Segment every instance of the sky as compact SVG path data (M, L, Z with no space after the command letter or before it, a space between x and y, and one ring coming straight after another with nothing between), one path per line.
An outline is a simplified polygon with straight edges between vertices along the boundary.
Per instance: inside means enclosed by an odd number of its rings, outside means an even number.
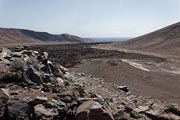
M142 35L156 30L175 23L180 21L180 0L0 0L0 27L9 28L20 28L34 30L39 31L43 31L55 34L67 33L84 37L134 37Z

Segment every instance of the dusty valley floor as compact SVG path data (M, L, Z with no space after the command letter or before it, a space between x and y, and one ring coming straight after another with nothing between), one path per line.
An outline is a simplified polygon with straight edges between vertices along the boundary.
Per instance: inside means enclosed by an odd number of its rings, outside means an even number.
M46 46L48 45L34 46L31 48L40 51L47 51L50 55L53 61L55 61L67 67L73 71L80 72L100 78L104 79L106 83L114 85L125 85L130 89L132 93L139 95L144 95L142 96L157 98L166 102L171 103L176 103L180 104L180 79L179 81L180 75L180 65L177 60L169 58L159 55L160 56L155 55L132 52L119 51L111 50L105 50L101 49L91 48L92 44L76 44L72 45L54 45Z

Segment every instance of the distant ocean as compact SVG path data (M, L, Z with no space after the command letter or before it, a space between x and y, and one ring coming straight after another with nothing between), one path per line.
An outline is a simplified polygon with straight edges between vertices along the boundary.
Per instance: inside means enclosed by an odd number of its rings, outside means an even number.
M96 42L113 42L122 41L126 41L132 38L102 38L98 37L100 38L89 38L92 39Z

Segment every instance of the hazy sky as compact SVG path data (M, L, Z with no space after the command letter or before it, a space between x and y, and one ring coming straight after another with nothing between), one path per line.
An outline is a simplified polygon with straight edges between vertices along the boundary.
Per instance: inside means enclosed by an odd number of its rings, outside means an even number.
M57 34L66 33L77 35L84 37L132 37L141 35L158 29L163 27L180 21L180 0L0 0L0 27L17 28L23 28L35 30L40 31L44 31Z

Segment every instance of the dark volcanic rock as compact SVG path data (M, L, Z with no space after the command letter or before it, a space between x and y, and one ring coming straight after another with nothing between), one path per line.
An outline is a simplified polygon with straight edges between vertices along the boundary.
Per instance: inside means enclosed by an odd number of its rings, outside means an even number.
M36 97L34 100L30 101L30 104L34 105L41 104L42 104L48 101L47 97Z
M130 90L126 87L128 86L118 86L117 89L119 89L125 92L128 92Z
M140 114L135 111L132 111L130 114L131 117L136 118L136 119L141 117Z
M29 120L29 115L31 112L29 108L30 108L27 102L28 101L14 100L9 100L8 103L8 114L10 119L23 120Z
M0 99L0 119L4 119L2 118L6 117L7 113L7 107L6 102L7 104L7 98L1 96Z
M176 114L176 115L180 116L180 107L179 109L177 105L168 105L167 107L166 105L165 112L170 113Z
M104 106L103 106L97 102L93 101L89 101L82 103L77 109L76 115L76 119L79 120L113 120L112 114L110 110L108 108L104 108Z
M114 114L114 116L115 120L131 120L131 117L129 116L125 113L121 111L118 111L118 112Z
M26 72L26 74L31 81L39 85L43 83L42 74L38 71L32 66L30 66Z

